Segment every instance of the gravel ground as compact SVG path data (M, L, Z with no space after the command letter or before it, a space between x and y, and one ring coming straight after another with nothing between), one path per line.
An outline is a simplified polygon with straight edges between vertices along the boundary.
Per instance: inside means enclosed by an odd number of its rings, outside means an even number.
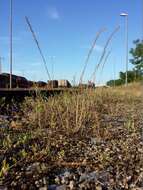
M0 115L0 164L1 168L0 173L0 190L18 189L27 190L95 190L122 190L126 189L135 190L143 190L143 166L142 162L143 158L143 121L142 117L143 111L143 104L141 104L142 100L139 97L130 104L120 100L112 102L108 102L96 108L99 115L97 127L92 127L84 128L73 135L72 133L68 134L61 130L48 128L29 129L29 125L30 120L23 115L23 116L15 114L8 116ZM110 113L106 111L110 109Z

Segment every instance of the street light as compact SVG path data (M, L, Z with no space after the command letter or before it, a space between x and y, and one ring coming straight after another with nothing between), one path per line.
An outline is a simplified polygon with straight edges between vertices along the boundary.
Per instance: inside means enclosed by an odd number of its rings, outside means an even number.
M126 75L125 84L127 87L128 83L128 14L126 13L122 13L119 15L125 18L125 22L126 34Z
M142 1L141 9L142 15L142 22L141 20L142 24L142 36L141 34L142 41L143 43L143 0Z
M12 19L13 15L12 8L12 0L10 0L10 21L9 19L10 27L9 25L10 29L10 90L12 87L12 63L13 59L12 61L13 57L12 54L13 52L12 49L13 51L12 47L13 49L12 42L13 39L12 38L13 27L12 26L13 24Z
M0 57L0 74L2 74L2 60L4 60L4 58L2 57Z
M54 62L55 56L50 56L52 67L51 71L52 75L52 80L54 80Z
M2 73L2 63L1 62L2 58L0 56L0 76Z

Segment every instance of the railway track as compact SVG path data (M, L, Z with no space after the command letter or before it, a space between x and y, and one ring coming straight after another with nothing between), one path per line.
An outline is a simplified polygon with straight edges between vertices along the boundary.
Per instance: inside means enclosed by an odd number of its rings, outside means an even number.
M31 97L29 96L35 97L39 94L43 95L47 97L59 94L66 91L73 91L73 89L62 88L52 89L27 89L17 88L15 89L0 89L0 98L5 98L6 100L10 100L14 99L15 100L21 101L27 96Z

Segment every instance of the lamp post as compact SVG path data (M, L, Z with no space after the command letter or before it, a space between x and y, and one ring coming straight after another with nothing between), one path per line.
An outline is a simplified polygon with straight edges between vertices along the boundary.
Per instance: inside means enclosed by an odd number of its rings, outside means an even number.
M10 0L10 22L9 20L10 24L10 27L9 25L10 29L10 90L12 87L12 68L13 56L12 55L13 51L11 50L13 50L12 41L13 41L12 37L13 27L12 28L13 21L12 23L13 19L12 21L13 14L12 9L12 0Z
M2 57L0 57L0 74L2 74L2 60L4 60L4 58Z
M0 58L0 76L2 73L2 68L1 57Z
M143 0L142 0L142 4L141 8L142 18L141 23L142 21L142 33L141 31L142 34L141 36L142 40L143 43Z
M52 74L52 80L54 80L54 60L55 56L52 56L50 57L52 66L51 72Z
M119 15L125 18L125 24L126 32L125 30L126 34L126 72L125 85L126 87L128 84L128 14L126 13L122 13Z

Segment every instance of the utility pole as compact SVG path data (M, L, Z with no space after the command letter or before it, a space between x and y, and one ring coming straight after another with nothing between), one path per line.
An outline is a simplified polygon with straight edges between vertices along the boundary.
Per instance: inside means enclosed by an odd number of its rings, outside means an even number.
M0 74L2 74L2 60L4 60L4 57L0 57Z
M116 81L115 83L116 79L116 60L114 56L113 68L114 76L114 88L116 85Z
M121 13L120 16L123 16L125 19L125 24L126 32L125 30L126 36L126 72L125 85L126 87L128 84L128 14L126 13Z
M2 58L0 56L0 74L2 74Z
M54 56L49 57L51 58L51 63L52 69L51 70L52 76L52 80L54 80Z
M12 44L13 40L12 36L13 37L12 35L13 31L13 17L12 19L13 15L13 10L12 12L13 6L12 7L13 3L12 5L13 1L14 0L10 0L10 22L9 20L10 26L10 90L12 87L12 69L13 57L12 53L13 55L13 45Z
M141 30L141 39L143 43L143 0L140 1L142 1L141 6L141 15L142 13L141 17L142 15L141 22L142 22L141 27L142 27Z

